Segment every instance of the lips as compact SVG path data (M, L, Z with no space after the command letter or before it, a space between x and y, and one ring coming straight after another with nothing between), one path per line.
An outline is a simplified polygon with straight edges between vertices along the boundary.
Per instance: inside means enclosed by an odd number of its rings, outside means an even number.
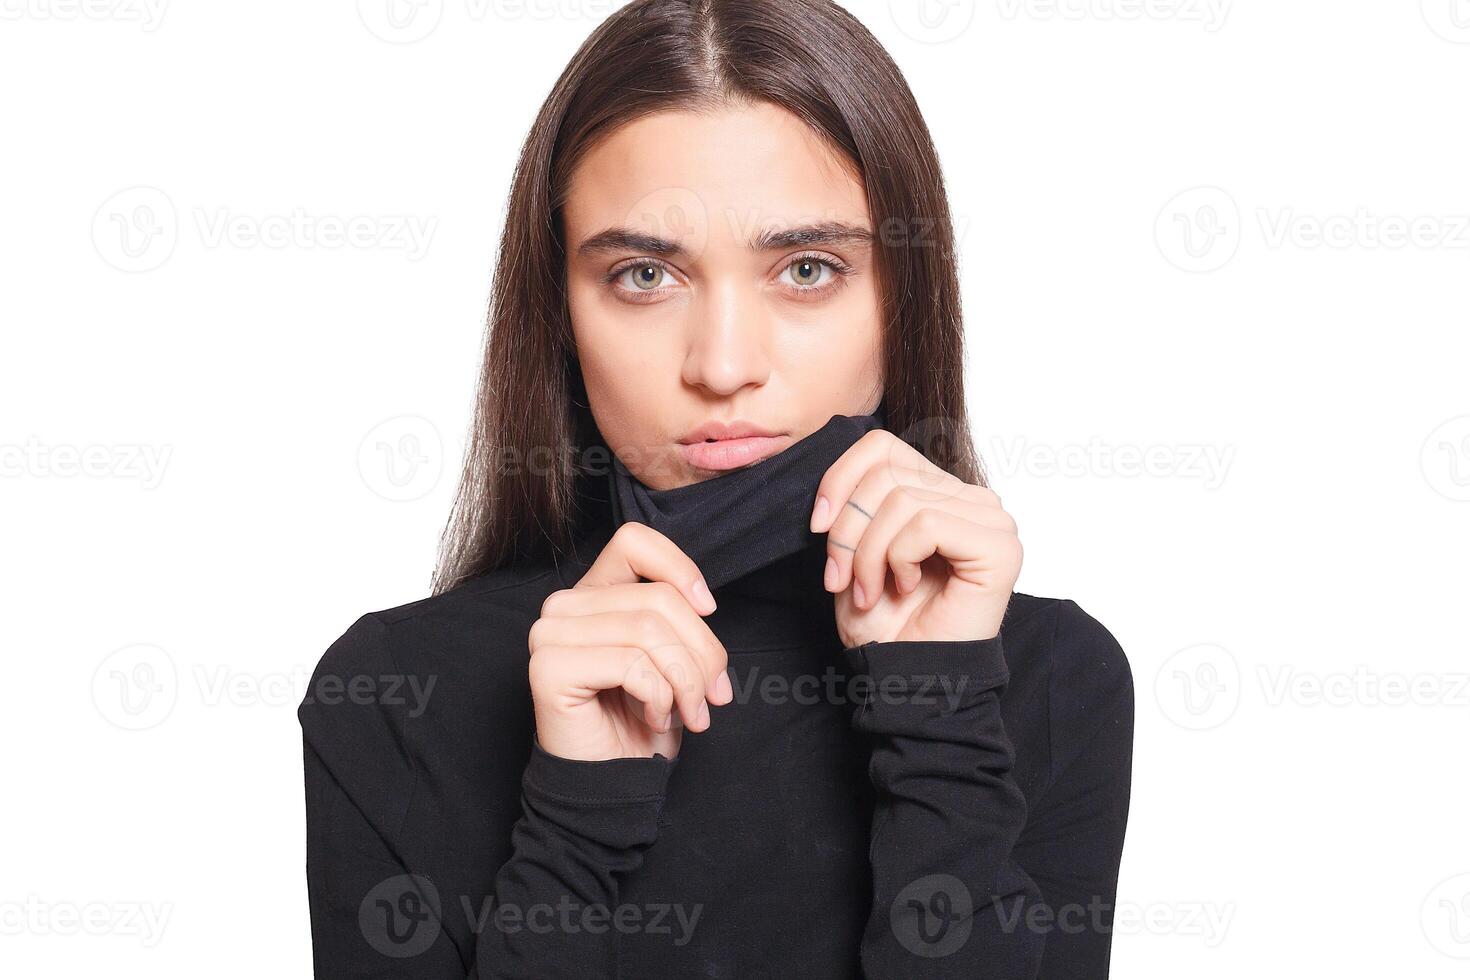
M680 444L679 449L688 463L696 468L714 471L730 470L756 462L775 454L788 446L790 441L788 436L752 436L741 438L735 438Z
M725 471L748 465L775 454L791 444L790 437L743 420L728 422L713 420L699 426L680 439L679 448L686 461L694 468L712 471Z
M710 420L697 427L679 440L681 444L691 444L709 441L719 441L734 440L753 437L772 437L780 434L744 420L736 420L728 423L715 420Z

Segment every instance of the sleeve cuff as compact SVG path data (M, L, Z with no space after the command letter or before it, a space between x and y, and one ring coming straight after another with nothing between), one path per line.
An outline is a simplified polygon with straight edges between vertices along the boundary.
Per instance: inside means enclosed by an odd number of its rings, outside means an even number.
M965 690L986 691L1005 685L1010 678L1000 635L988 639L944 641L922 640L871 642L844 649L844 656L851 672L867 676L875 689L904 693L938 680L948 680L952 685L963 679Z
M596 761L571 760L548 753L533 739L531 755L524 776L526 786L556 800L585 806L620 805L661 800L665 796L668 779L677 761L658 754L650 758L625 758Z

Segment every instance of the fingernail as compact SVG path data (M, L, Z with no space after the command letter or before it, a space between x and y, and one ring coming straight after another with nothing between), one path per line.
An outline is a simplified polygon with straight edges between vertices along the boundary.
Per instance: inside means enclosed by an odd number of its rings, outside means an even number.
M835 590L837 578L837 567L834 558L829 555L826 560L824 572L824 586L826 590L830 592Z
M855 578L852 585L853 591L853 595L856 606L860 608L864 607L865 601L865 597L864 592L859 582Z
M714 612L717 607L714 599L704 579L701 577L693 583L692 590L697 600L701 602L705 609L704 616Z
M722 671L716 679L714 693L716 702L721 705L728 704L733 698L733 690L731 681L727 671Z
M810 525L811 530L815 531L821 526L827 515L829 510L829 505L825 496L818 496Z
M698 725L701 730L707 729L710 723L710 717L709 706L706 701L701 700L699 706L697 717L697 721Z

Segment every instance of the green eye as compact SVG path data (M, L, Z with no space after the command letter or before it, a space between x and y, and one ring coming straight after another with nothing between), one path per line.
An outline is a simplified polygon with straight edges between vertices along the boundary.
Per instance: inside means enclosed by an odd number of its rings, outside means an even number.
M800 259L791 263L790 268L793 280L796 284L804 287L817 285L820 281L824 263L813 259Z
M633 284L640 290L653 290L662 284L665 274L663 268L650 264L631 268L627 271L631 275Z

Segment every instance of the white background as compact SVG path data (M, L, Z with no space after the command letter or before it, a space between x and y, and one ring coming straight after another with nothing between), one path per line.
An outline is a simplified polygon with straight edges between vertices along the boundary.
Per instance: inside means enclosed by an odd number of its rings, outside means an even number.
M1135 777L1112 975L1121 978L1333 975L1462 978L1470 964L1467 604L1470 547L1469 198L1470 3L1465 0L994 0L910 9L880 1L851 4L906 71L939 145L962 238L971 407L983 454L1028 548L1021 591L1073 598L1115 632L1131 659L1138 689ZM319 654L360 614L424 596L469 417L491 266L514 156L536 109L573 50L610 8L596 0L426 0L395 28L382 3L0 0L0 220L0 527L6 793L0 861L0 971L15 977L307 976L310 969L298 704ZM363 239L340 244L331 225L352 221Z

